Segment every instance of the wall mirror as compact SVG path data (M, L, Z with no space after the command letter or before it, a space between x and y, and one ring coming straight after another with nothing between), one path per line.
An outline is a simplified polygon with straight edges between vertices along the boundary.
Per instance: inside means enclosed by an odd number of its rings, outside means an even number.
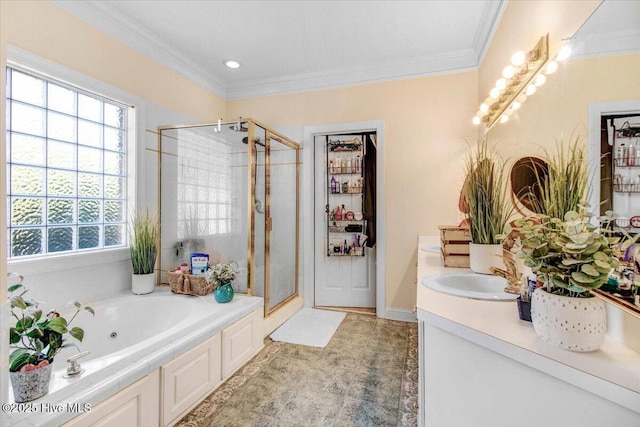
M640 86L640 76L637 72L638 58L630 54L638 51L637 45L630 47L609 45L605 47L600 41L606 36L612 37L624 31L637 33L638 6L633 2L607 1L602 3L595 12L576 33L571 43L575 53L573 57L561 64L556 73L548 76L546 83L522 105L505 124L496 124L488 133L489 139L501 145L501 151L506 157L514 160L509 171L514 203L521 214L531 213L533 207L527 197L527 187L535 193L538 189L531 187L533 171L544 172L545 151L555 152L556 144L568 144L571 139L578 135L585 137L585 147L589 154L590 171L600 169L600 156L589 151L595 137L600 145L600 124L593 125L590 121L592 106L619 100L623 104L640 105L638 90ZM640 318L640 308L604 292L595 293L621 309ZM590 192L598 195L596 200L590 199L590 205L597 207L600 201L600 189L595 187L601 178L598 172L598 177L591 180ZM640 198L640 192L631 196ZM630 110L625 108L624 113L634 112ZM640 173L638 168L634 174Z

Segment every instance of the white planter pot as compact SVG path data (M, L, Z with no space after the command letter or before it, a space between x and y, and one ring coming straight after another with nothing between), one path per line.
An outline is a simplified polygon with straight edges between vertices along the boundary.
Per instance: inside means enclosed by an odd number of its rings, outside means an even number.
M132 274L132 292L139 295L142 294L147 294L153 292L155 285L155 273L150 273L148 274Z
M490 268L493 267L504 269L504 264L501 257L503 252L502 245L500 244L481 244L469 243L469 255L470 267L475 273L486 274L491 274Z
M606 335L607 329L606 310L604 301L597 297L587 298L577 298L551 294L540 288L533 293L531 301L531 313L532 321L536 334L544 341L567 350L582 352L595 351L600 347Z

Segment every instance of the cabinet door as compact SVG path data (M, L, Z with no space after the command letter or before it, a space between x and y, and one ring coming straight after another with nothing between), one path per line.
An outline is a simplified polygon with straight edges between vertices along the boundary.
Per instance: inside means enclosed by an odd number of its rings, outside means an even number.
M198 402L204 396L216 388L221 382L221 336L219 333L165 365L161 369L161 381L163 393L163 424L168 425Z
M155 371L131 385L105 401L97 405L89 412L78 417L63 425L67 427L95 426L104 427L116 426L121 427L155 427L159 425L159 369Z
M222 331L222 352L223 356L222 365L222 375L225 380L260 350L263 346L263 324L262 309L258 308L249 315Z

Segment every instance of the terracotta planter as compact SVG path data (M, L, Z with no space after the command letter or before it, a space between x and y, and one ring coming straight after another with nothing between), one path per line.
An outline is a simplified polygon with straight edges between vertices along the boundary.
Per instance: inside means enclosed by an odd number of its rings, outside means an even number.
M147 294L153 292L155 287L155 273L150 273L148 274L132 274L132 292L139 295L142 294Z
M539 287L532 295L531 302L531 317L536 334L544 341L564 349L579 352L595 351L600 347L606 335L607 329L606 310L604 301L599 298L577 298L551 294Z
M504 263L501 257L503 252L502 245L500 244L481 244L469 243L469 257L470 267L475 273L486 274L491 274L490 268L493 267L504 269Z
M13 390L14 399L17 404L34 400L48 393L50 380L51 377L52 365L48 365L32 371L24 372L9 372L11 382Z

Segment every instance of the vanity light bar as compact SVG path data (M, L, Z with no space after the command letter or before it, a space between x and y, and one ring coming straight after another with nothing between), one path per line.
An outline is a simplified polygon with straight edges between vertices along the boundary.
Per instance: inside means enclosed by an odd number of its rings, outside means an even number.
M518 109L527 97L535 93L537 87L544 83L545 77L541 72L549 60L548 33L540 39L532 50L527 53L521 51L512 54L511 63L503 69L501 78L496 81L496 85L491 90L488 98L480 105L480 109L473 119L473 123L478 125L484 121L487 131L498 121L505 123L514 110Z

